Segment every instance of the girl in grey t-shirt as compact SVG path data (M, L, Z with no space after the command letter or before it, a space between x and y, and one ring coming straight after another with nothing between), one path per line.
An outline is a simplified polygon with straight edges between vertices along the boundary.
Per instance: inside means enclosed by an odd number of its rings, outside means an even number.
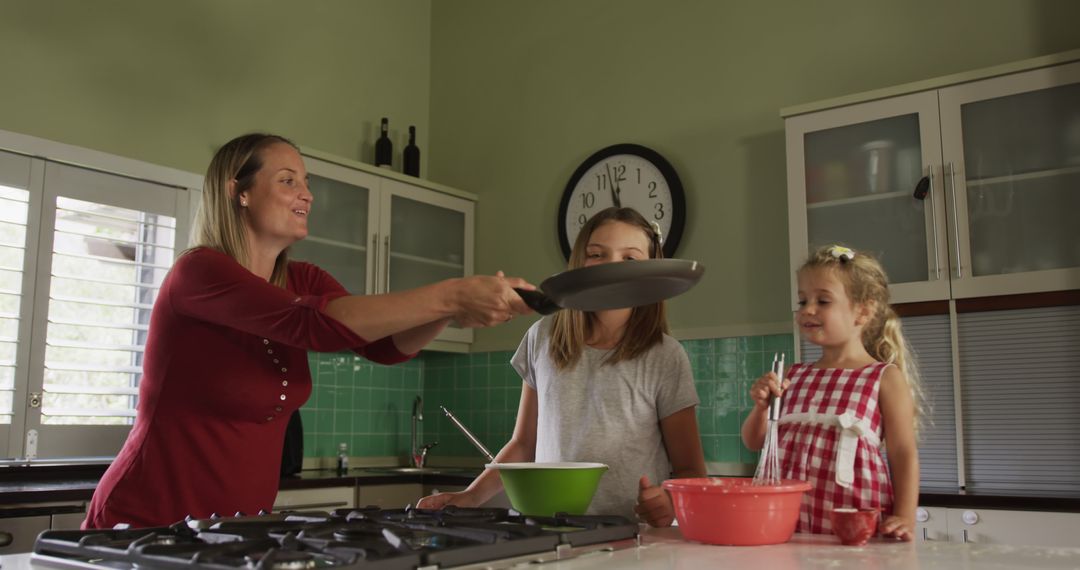
M668 335L665 308L663 302L641 307L594 312L564 310L533 323L510 362L524 381L513 437L496 456L497 462L597 462L609 465L587 513L636 517L654 526L668 526L674 518L670 497L658 486L665 478L705 477L704 461L694 407L699 403L687 355L678 342ZM662 256L660 232L632 208L607 208L588 221L578 235L569 264L571 268ZM422 508L440 508L445 505L478 506L502 489L497 473L488 469L464 491L426 497L417 505Z

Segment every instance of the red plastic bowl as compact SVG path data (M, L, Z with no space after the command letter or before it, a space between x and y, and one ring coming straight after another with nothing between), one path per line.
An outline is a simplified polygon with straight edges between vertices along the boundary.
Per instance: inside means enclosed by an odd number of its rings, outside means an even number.
M674 479L663 482L663 486L671 495L680 530L685 538L703 543L723 545L759 545L783 543L790 539L796 527L803 493L811 489L811 485L805 481L783 480L780 485L764 486L752 486L750 478L696 478L692 479Z

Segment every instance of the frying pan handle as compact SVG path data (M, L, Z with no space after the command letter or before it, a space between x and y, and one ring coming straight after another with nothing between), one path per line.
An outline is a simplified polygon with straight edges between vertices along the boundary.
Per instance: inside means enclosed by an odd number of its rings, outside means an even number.
M531 309L542 315L549 315L561 309L561 307L539 290L527 290L515 287L515 291Z

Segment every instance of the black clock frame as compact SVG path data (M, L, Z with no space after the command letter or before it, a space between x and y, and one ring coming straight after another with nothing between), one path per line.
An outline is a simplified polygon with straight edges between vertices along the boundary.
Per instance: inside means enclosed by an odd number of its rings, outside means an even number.
M677 173L671 164L659 153L642 145L630 143L620 143L603 148L593 153L578 167L570 178L561 197L557 222L557 234L564 257L569 260L572 245L569 241L565 228L565 221L572 193L583 176L592 166L614 155L627 154L639 156L649 161L656 166L667 182L672 198L672 223L667 235L664 238L663 251L665 258L672 258L679 244L685 226L686 208L684 188Z

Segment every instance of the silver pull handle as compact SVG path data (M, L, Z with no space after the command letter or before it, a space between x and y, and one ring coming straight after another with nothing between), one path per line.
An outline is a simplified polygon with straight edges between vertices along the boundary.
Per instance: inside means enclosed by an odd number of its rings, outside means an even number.
M938 226L936 219L936 212L934 186L934 172L933 165L928 165L929 186L930 190L929 194L930 204L933 241L933 247L932 247L935 271L935 279L941 280L941 268L938 250L939 245Z
M380 263L380 258L378 254L378 235L373 233L372 237L371 258L373 259L370 283L368 294L375 294L379 292L376 289L378 285L378 275Z
M388 233L384 239L385 272L384 277L385 284L384 293L390 293L390 259L391 255L390 244L390 236Z
M956 259L956 278L962 278L962 270L960 254L958 214L957 215L958 206L955 189L956 185L955 180L955 166L950 162L947 167L949 172L950 182L950 194L952 201L953 230Z

